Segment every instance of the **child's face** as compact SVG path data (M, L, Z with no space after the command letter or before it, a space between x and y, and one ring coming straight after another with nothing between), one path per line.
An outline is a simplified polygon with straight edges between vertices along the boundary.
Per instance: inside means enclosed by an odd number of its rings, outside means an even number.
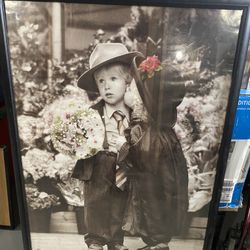
M126 86L127 84L124 76L120 73L118 68L119 66L114 65L112 66L106 67L100 70L94 74L94 75L96 82L100 95L106 103L107 103L113 106L117 106L123 102L124 102L124 95L126 90Z

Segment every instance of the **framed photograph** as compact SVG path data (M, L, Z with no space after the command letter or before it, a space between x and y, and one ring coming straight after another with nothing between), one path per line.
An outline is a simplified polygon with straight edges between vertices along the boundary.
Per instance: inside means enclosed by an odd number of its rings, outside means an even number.
M78 1L74 2L20 1L1 1L1 30L0 35L1 81L6 99L11 129L14 163L24 244L24 248L30 250L106 249L110 250L197 249L212 249L216 222L217 211L230 142L234 116L246 60L250 28L249 5L243 1L152 1Z

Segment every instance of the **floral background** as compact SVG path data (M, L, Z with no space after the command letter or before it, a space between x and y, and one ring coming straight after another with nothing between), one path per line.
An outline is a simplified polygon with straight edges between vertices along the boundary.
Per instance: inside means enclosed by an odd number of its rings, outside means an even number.
M182 103L178 108L177 123L174 128L180 141L187 161L189 176L189 212L196 212L206 208L211 199L218 155L223 129L231 80L231 75L239 28L240 12L221 11L192 9L188 10L151 7L130 7L127 12L128 20L119 28L112 32L98 28L93 32L92 41L83 50L65 49L62 61L53 60L51 56L51 46L50 42L51 30L51 5L47 3L22 3L22 9L18 3L6 3L11 61L20 140L23 170L26 187L27 200L30 211L48 208L62 210L68 206L79 207L84 206L83 193L84 184L70 177L76 160L67 154L60 153L52 142L51 125L51 114L63 112L60 104L65 100L74 100L90 105L97 99L95 95L88 95L82 90L76 87L77 78L88 68L89 56L96 44L103 42L122 42L130 51L138 50L146 54L157 54L161 49L163 58L169 70L169 78L176 83L184 82L187 91ZM65 13L69 13L71 5L65 5Z

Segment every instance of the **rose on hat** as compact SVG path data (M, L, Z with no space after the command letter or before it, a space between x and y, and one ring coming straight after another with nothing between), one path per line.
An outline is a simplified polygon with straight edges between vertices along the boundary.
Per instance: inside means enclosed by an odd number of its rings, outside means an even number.
M101 67L105 65L117 62L117 63L121 63L130 64L132 61L134 57L139 57L144 58L143 54L139 52L135 51L136 52L129 52L125 46L123 44L119 43L99 43L95 48L91 54L90 56L89 63L89 67L90 69L83 73L78 80L78 87L79 87L86 90L87 91L94 92L98 92L98 90L94 77L94 72Z

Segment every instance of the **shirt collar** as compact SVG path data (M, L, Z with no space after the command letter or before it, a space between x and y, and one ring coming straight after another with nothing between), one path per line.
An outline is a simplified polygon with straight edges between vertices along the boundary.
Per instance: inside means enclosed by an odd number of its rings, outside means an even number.
M120 110L125 116L128 121L130 120L129 117L129 109L128 109L125 107L118 109L113 108L112 106L106 105L105 104L106 113L109 119L111 119L112 116L114 112Z

